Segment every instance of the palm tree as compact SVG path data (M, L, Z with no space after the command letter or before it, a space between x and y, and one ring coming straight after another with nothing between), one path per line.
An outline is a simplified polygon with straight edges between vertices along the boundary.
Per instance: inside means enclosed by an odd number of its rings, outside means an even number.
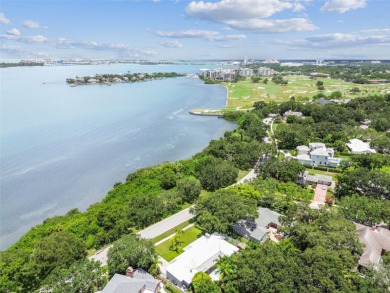
M222 256L221 258L220 256L216 262L217 268L217 272L219 272L221 281L224 279L237 272L237 267L232 258L233 257Z

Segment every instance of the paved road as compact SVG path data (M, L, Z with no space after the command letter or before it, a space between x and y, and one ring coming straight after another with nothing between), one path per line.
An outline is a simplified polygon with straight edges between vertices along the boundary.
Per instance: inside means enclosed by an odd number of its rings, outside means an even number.
M107 254L110 247L111 249L111 246L108 247L104 249L100 250L93 255L94 256L89 257L90 260L100 261L102 265L107 265Z
M161 234L190 219L194 217L194 215L189 212L189 208L187 208L178 213L175 214L149 227L137 233L141 236L141 237L149 239L151 239Z
M187 208L147 228L137 233L142 237L145 238L151 239L158 236L176 226L194 217L194 215L190 214L189 209L191 208ZM107 263L107 255L108 251L111 246L106 248L99 251L88 259L99 261L104 265L108 264Z
M242 184L247 182L245 181L250 181L258 176L256 175L258 174L256 174L254 169L252 169L248 174L238 181L237 182L236 184Z

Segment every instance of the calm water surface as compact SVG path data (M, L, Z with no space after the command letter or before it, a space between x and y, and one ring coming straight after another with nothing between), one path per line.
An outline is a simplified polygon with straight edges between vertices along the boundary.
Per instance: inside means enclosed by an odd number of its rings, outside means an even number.
M183 78L169 79L130 84L70 86L64 82L67 77L75 76L94 75L98 73L155 72L171 72L194 73L202 66L176 65L143 66L139 65L100 65L96 66L13 68L0 70L1 91L0 182L0 249L6 249L32 227L48 217L63 214L75 207L84 210L91 204L102 199L115 182L124 180L127 174L139 168L164 162L188 158L205 147L211 139L216 139L236 125L214 117L201 117L188 114L191 108L219 108L225 105L226 91L224 87L205 85L199 80Z

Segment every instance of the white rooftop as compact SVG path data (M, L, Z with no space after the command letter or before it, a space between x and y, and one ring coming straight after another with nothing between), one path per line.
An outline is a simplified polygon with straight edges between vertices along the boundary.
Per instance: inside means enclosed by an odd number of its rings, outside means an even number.
M328 152L320 148L316 149L309 153L312 155L321 156L329 157L330 156Z
M305 145L301 145L296 147L297 150L306 151L310 151L310 148Z
M358 139L351 139L347 145L349 149L350 149L352 153L375 153L377 152L373 149L371 149L369 143L364 142Z
M297 155L297 159L300 160L306 160L311 161L311 159L309 155L307 154L300 154L302 155Z
M166 271L173 275L178 280L190 284L194 275L200 271L204 272L208 270L213 266L215 261L221 256L229 256L238 251L238 248L224 240L222 236L210 235L208 236L203 236L198 239L185 248L186 251L177 257L166 267Z

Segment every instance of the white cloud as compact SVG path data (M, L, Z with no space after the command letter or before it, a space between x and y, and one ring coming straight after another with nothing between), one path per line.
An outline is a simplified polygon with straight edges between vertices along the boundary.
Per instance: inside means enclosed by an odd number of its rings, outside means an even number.
M119 43L100 43L93 41L81 41L68 39L60 37L58 38L50 39L44 36L39 35L33 36L28 36L4 34L0 34L0 40L17 41L23 43L32 43L43 44L64 50L77 49L95 50L107 52L116 53L121 57L126 58L138 58L155 56L159 54L159 53L149 48L141 48ZM9 45L2 45L0 49L9 54L24 58L33 57L46 56L47 54L17 46Z
M0 35L0 39L9 40L13 40L26 43L43 43L48 41L48 38L44 36L40 35L30 36L24 36L16 34L9 34L10 31L5 34Z
M218 2L206 2L202 1L198 2L194 1L189 4L186 9L187 14L194 17L214 21L223 22L227 20L237 19L258 18L264 18L269 17L278 12L288 9L293 9L296 7L293 2L289 1L275 0L222 0Z
M7 32L8 35L19 36L21 35L20 31L18 29L14 28L8 31Z
M167 41L159 42L159 44L167 48L179 48L183 47L183 44L176 40L169 40L171 41Z
M198 30L186 30L184 31L168 32L164 32L160 31L156 32L157 35L162 37L177 38L201 38L205 39L209 41L221 41L238 40L245 39L246 35L241 34L237 35L222 35L218 32L216 31Z
M286 41L282 40L274 42L277 44L287 45L296 48L319 49L332 49L352 47L356 49L363 46L383 46L390 45L390 36L376 35L367 36L363 36L360 34L354 34L335 33L331 34L318 35L301 40Z
M20 47L21 46L7 45L1 45L0 48L0 50L11 55L18 56L24 58L34 58L38 57L41 58L45 58L49 56L46 52L39 51L35 51Z
M23 26L30 29L47 28L46 26L42 26L42 25L35 21L30 20L26 20L23 22Z
M21 39L21 41L29 43L43 43L48 41L48 38L44 36L40 35L35 35L37 36L23 36Z
M290 19L279 20L265 19L250 19L243 21L238 21L234 20L226 22L233 28L240 30L244 30L253 31L257 33L281 33L295 31L309 31L314 30L318 27L315 26L305 18L294 18Z
M366 7L366 0L328 0L325 4L321 9L321 11L329 12L333 12L344 13L350 10L353 10Z
M4 13L0 12L0 23L4 24L6 25L10 23L10 20L7 18L6 17Z
M124 53L127 56L137 57L144 56L153 56L158 54L158 52L141 48L131 46L126 44L118 43L100 43L93 41L81 41L68 39L60 37L52 40L50 40L50 44L54 45L57 49L69 49L76 48L96 50L116 52Z
M198 2L194 1L189 4L186 8L186 12L188 16L213 22L226 24L231 28L242 30L247 30L259 33L272 33L296 31L305 31L317 29L310 21L305 18L277 19L269 19L275 14L287 10L294 12L305 10L303 3L308 1L294 0L221 0L218 2L206 2L202 1Z
M390 28L383 28L381 29L370 29L362 30L361 32L369 34L375 34L379 33L384 34L389 34L390 32Z

